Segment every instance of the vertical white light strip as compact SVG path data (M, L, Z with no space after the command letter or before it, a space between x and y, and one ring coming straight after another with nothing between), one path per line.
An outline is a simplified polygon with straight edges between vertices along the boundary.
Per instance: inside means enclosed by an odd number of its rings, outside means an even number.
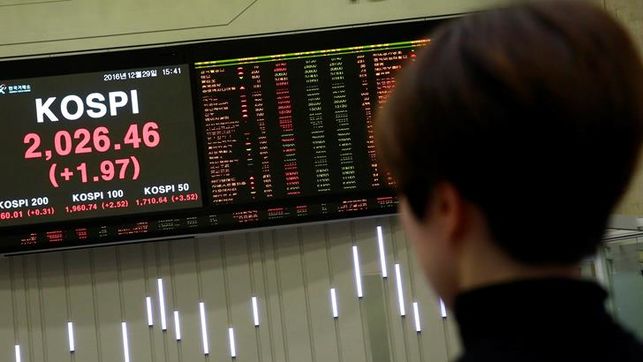
M231 326L229 329L229 339L230 351L230 355L232 358L236 358L236 346L234 332L234 330Z
M21 356L20 345L15 345L15 361L17 362L21 362Z
M174 318L175 334L176 340L179 341L182 339L181 334L180 320L178 311L174 311Z
M354 270L358 299L363 297L362 283L361 276L361 272L359 263L359 259L357 246L353 246L352 249L353 252Z
M386 261L386 257L384 247L384 242L383 238L382 227L377 225L378 250L379 249L380 260L382 276L383 278L387 278L388 277Z
M152 300L150 296L146 297L146 302L147 320L148 326L151 327L153 326L153 317L152 304Z
M421 332L421 328L419 312L419 307L417 302L414 302L413 305L414 318L415 322L415 326L416 332L420 333Z
M406 315L404 299L402 285L400 266L400 264L396 264L394 265L395 269L396 279L397 289L398 299L399 305L400 315L404 317Z
M258 304L258 302L257 297L252 297L252 307L254 326L257 327L260 325L259 319Z
M129 343L128 339L127 324L126 322L122 322L122 335L123 345L124 361L126 362L130 362Z
M331 302L333 318L337 318L339 317L337 301L336 296L336 292L335 288L331 288L330 291Z
M164 293L163 282L164 281L160 278L157 279L158 287L159 305L161 320L161 327L162 331L166 331L167 329L166 315Z
M440 298L440 303L441 317L443 318L447 318L447 310L443 300L441 299Z
M75 352L75 342L74 335L73 324L70 320L67 324L68 333L69 351L71 352Z
M200 302L199 305L201 328L202 337L203 351L204 355L209 355L209 346L208 339L206 322L205 307L204 302Z

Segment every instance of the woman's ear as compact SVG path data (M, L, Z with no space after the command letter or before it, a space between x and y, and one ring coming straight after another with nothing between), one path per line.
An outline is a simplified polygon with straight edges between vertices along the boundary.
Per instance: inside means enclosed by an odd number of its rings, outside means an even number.
M450 182L440 182L435 186L431 200L427 206L427 210L426 217L432 220L434 224L438 226L441 231L441 239L451 244L451 248L459 246L452 243L459 243L466 231L467 217L467 203L456 188Z

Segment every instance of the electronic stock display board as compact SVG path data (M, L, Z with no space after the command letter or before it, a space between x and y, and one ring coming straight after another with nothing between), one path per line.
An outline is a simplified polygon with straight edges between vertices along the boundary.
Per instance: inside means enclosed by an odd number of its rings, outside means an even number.
M404 24L190 44L169 47L7 62L0 83L0 184L0 252L25 252L135 240L200 234L226 230L393 213L397 202L392 191L393 181L379 165L375 155L373 117L395 85L396 73L430 42L423 36L431 25L423 21Z
M3 195L0 204L0 225L20 225L142 213L150 210L163 211L202 206L194 119L192 107L188 66L182 65L158 69L78 74L26 79L7 83L4 95L0 90L0 107L3 119L0 137L4 149L0 162L0 168L8 173L0 179L0 189Z

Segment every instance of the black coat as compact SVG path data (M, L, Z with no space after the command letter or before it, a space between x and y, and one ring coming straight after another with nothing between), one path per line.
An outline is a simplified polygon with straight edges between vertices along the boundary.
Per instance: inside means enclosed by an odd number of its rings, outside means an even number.
M594 282L566 279L544 279L517 282L487 287L464 293L456 298L455 309L464 348L460 362L503 362L508 361L537 362L643 362L643 344L614 321L605 308L606 292ZM643 300L640 306L643 312Z

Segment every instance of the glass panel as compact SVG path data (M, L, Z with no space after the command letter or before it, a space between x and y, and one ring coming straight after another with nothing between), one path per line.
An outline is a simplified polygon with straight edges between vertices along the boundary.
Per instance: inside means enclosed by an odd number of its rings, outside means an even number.
M636 334L639 338L643 339L643 238L633 238L609 243L605 248L605 257L608 265L609 281L611 291L613 311L616 317L627 329Z

